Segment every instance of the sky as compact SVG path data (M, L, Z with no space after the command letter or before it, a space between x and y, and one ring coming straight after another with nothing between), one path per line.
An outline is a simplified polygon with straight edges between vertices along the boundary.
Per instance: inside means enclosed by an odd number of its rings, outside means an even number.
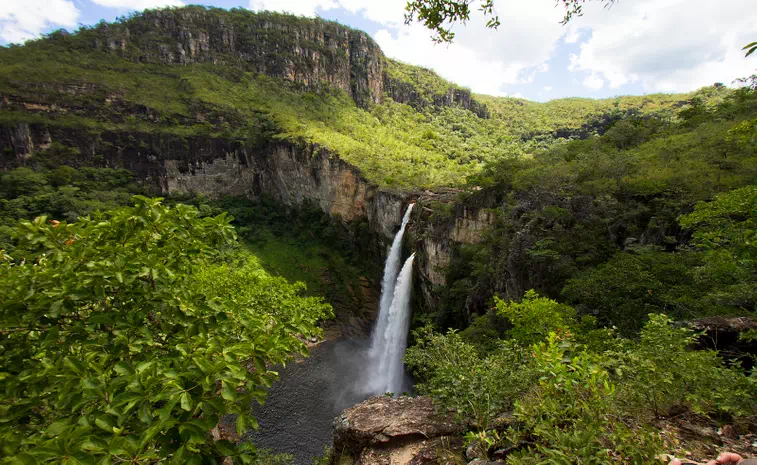
M617 0L610 9L596 1L587 3L584 15L565 26L560 24L564 11L551 0L495 0L495 9L502 23L497 30L486 29L484 16L477 10L468 25L454 25L455 39L453 44L434 45L429 32L418 24L404 25L404 7L407 0L213 0L203 4L226 8L241 7L256 10L273 10L334 20L369 33L389 57L433 69L442 76L477 93L519 97L540 101L572 96L598 98L666 92L688 92L716 82L731 84L734 79L754 74L757 67L757 54L745 59L741 47L757 39L757 7L754 0ZM91 25L102 19L109 21L140 9L197 2L189 0L0 0L0 44L17 43L60 28L73 31L80 25Z

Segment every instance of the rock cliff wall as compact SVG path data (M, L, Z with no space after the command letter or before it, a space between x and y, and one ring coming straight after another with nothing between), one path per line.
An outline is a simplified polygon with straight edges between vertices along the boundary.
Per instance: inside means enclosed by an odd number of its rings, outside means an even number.
M0 112L23 116L0 125L0 170L26 164L31 156L40 155L56 165L126 168L160 194L196 193L209 196L240 195L252 198L267 195L291 207L311 201L344 225L365 223L373 239L370 254L379 264L399 224L408 201L425 198L430 203L437 194L397 193L368 183L358 170L327 150L307 143L273 138L277 127L261 112L259 126L266 127L253 142L230 139L193 129L190 136L179 136L180 130L201 123L237 127L249 123L236 114L198 106L189 114L167 116L156 110L128 102L116 93L102 91L96 84L63 80L51 75L43 100L30 92L0 96ZM488 109L474 100L469 92L443 80L430 71L403 65L410 79L391 77L384 54L367 34L332 22L286 15L191 6L177 9L149 10L115 23L102 23L69 36L58 37L66 47L89 52L97 50L137 62L163 65L161 70L171 74L171 66L225 65L282 79L318 92L326 87L340 89L364 107L381 102L385 96L413 106L459 106L486 118ZM477 209L455 210L452 226L438 227L417 211L418 232L407 246L419 252L420 290L426 308L435 306L434 287L443 286L455 244L477 242L490 217ZM114 123L102 127L131 129L94 129L76 122L76 116ZM123 124L128 116L144 126ZM88 96L87 100L66 100L65 96ZM413 80L418 72L426 77Z
M487 231L494 223L496 217L489 207L491 202L458 202L459 190L449 189L435 192L427 191L418 196L417 201L420 208L414 209L413 222L407 235L409 244L417 253L416 258L419 274L417 281L420 297L419 303L423 309L432 312L439 309L439 290L448 285L448 276L451 266L460 246L467 244L475 244L482 241Z
M486 105L481 103L474 99L470 90L460 88L453 86L449 86L445 92L436 94L429 98L423 98L418 89L413 83L393 78L387 73L384 73L383 86L385 93L396 102L407 104L417 109L421 109L428 106L443 107L449 107L456 106L470 111L481 118L489 118L490 114Z
M55 142L67 148L67 153L56 153L56 163L74 166L100 166L129 169L155 190L163 194L202 194L211 197L238 195L253 198L266 194L286 205L295 207L308 202L314 203L335 219L348 223L366 221L372 231L385 240L391 239L401 220L408 195L382 190L366 181L357 169L327 150L310 144L285 141L271 142L260 147L248 147L240 142L220 138L194 137L174 137L164 134L115 132L91 132L37 124L20 123L0 127L0 168L22 164L36 153L44 153Z
M150 10L120 23L103 24L90 31L91 46L139 62L166 64L218 63L228 65L237 65L248 71L257 72L302 84L311 89L318 89L325 85L345 91L361 106L380 102L383 95L383 55L377 44L365 33L333 22L265 12L255 14L245 10L227 10L199 7L188 7L179 9Z

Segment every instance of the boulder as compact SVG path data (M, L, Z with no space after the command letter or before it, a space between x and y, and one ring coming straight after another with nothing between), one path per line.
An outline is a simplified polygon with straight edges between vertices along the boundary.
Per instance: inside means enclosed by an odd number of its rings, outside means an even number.
M459 435L463 430L450 419L436 413L430 397L406 397L392 398L385 396L377 396L369 399L346 410L334 420L334 439L330 463L344 463L344 458L348 456L355 465L429 465L439 463L439 451L457 449L461 447L460 440L446 437Z
M702 348L719 350L721 356L732 361L741 361L743 369L752 369L754 361L752 355L757 354L757 342L744 341L740 337L743 332L757 329L757 318L751 317L723 317L717 316L693 320L683 323L693 330L703 332L698 345Z

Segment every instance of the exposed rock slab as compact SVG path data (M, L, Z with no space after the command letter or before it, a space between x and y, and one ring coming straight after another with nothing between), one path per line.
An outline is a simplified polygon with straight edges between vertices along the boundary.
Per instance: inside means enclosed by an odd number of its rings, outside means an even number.
M442 446L440 438L461 433L460 428L449 419L437 414L430 398L422 397L400 397L395 399L384 396L371 398L346 410L334 420L334 441L331 460L336 464L343 456L351 456L357 464L370 464L401 465L437 463L437 450Z

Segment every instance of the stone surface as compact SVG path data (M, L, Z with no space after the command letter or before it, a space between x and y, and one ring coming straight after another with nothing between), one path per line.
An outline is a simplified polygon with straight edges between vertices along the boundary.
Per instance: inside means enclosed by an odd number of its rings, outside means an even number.
M432 104L437 107L448 106L457 106L468 110L475 114L481 118L489 118L490 114L487 106L474 99L469 89L462 89L454 86L450 86L445 93L434 96ZM417 109L421 109L429 105L421 96L419 92L411 83L392 78L386 73L383 74L383 87L385 91L395 102L407 104Z
M448 419L440 416L436 413L430 398L422 397L400 397L395 399L378 395L346 410L334 420L334 441L332 451L332 463L336 463L341 456L348 455L354 458L357 464L407 465L409 464L436 463L436 449L442 445L433 439L460 433L460 428Z
M131 59L144 62L184 65L204 63L241 65L245 70L262 73L316 89L325 85L346 91L361 106L380 102L383 96L383 54L377 44L365 33L333 22L266 13L239 12L235 13L217 9L192 7L179 9L149 10L131 20L96 28L97 36L93 44L96 48Z

